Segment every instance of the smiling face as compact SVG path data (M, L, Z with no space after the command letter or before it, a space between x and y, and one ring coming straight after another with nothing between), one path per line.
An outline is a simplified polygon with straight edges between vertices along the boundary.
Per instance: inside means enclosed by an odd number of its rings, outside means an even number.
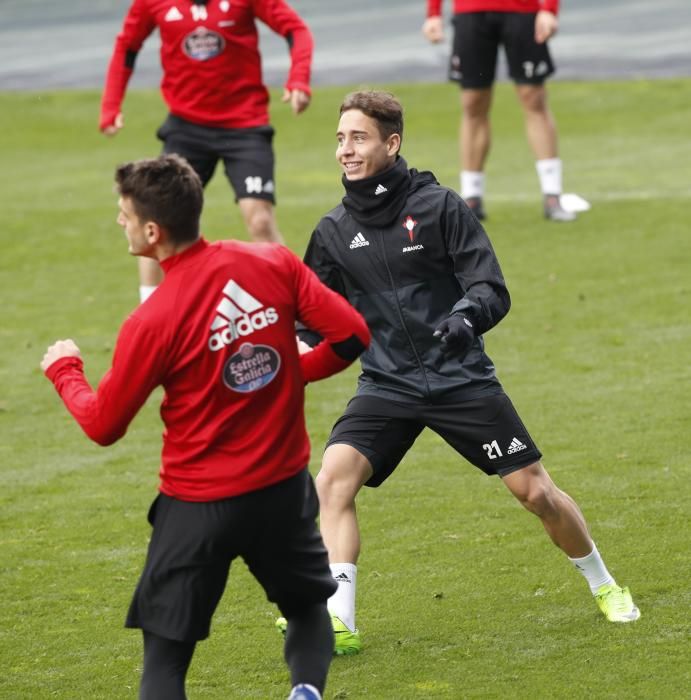
M383 140L376 121L357 109L344 111L338 124L336 157L347 179L353 181L359 180L373 176L391 167L396 159L396 155L400 147L400 134L392 134Z

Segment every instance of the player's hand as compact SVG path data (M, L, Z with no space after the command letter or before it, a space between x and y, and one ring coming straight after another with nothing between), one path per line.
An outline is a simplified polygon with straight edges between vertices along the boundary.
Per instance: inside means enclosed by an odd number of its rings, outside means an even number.
M558 20L556 15L551 12L544 10L542 10L537 13L535 21L535 40L538 44L542 44L555 35L558 29Z
M432 17L428 17L423 24L422 28L422 32L426 39L432 43L439 43L444 40L443 21L441 16L434 16Z
M311 99L310 95L306 92L298 89L290 90L285 87L282 99L283 103L289 103L294 114L299 114L306 110L310 103Z
M453 313L438 326L433 335L441 339L441 349L443 354L447 356L455 356L462 360L467 355L471 348L475 339L475 334L472 322L460 313Z
M41 369L45 372L54 362L65 357L76 357L80 358L81 354L79 349L75 342L71 339L57 341L52 345L48 347L40 364Z
M122 113L118 113L115 118L113 123L102 128L102 133L110 137L114 136L119 130L123 128L124 124L124 118Z

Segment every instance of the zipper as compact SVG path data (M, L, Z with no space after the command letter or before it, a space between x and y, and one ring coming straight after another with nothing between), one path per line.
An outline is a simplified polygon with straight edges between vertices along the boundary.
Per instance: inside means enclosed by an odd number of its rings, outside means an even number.
M426 389L427 398L431 398L431 392L423 363L408 330L404 320L393 276L389 264L386 250L385 235L384 231L378 230L377 232L379 236L384 262L390 282L391 289L394 295L396 308L401 325L404 331L422 374Z

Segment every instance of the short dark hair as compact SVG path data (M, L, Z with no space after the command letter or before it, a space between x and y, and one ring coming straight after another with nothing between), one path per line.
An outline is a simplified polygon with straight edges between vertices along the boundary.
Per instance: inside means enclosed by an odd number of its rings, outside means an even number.
M143 221L153 221L166 231L173 243L178 244L194 241L199 237L199 225L203 203L203 188L200 178L185 159L172 153L151 159L145 159L129 162L118 166L115 173L115 180L118 193L122 196L130 199L137 217Z
M394 133L399 134L402 143L404 121L403 116L403 107L397 98L391 93L380 91L357 91L349 94L345 97L340 107L339 116L347 111L355 109L360 111L375 121L382 139L385 140Z

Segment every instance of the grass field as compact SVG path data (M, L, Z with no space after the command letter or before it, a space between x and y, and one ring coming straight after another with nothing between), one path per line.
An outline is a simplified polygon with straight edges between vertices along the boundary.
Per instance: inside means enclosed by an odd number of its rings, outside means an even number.
M494 147L488 170L488 227L514 298L511 315L485 338L489 352L559 485L579 501L606 561L619 582L631 586L643 617L632 626L614 626L602 620L581 577L496 479L482 477L432 434L423 435L390 482L358 499L364 546L360 563L358 623L367 648L359 657L334 660L326 695L329 700L454 698L691 698L689 664L689 582L691 303L690 79L654 82L554 83L550 95L560 126L566 188L590 199L594 209L569 226L543 222L534 169L511 88L500 84L494 108ZM136 301L135 269L116 221L112 174L116 163L159 152L153 133L164 114L157 91L131 93L126 103L126 129L111 141L96 132L99 95L94 92L0 94L0 190L2 218L0 357L1 566L0 699L135 699L141 662L139 634L121 627L150 533L144 515L155 493L161 429L154 395L120 444L106 450L88 443L37 368L45 347L56 338L73 337L83 349L88 375L95 383L108 365L116 330ZM235 564L209 640L200 644L187 681L190 699L285 698L288 681L272 609L240 561ZM290 247L302 254L314 222L339 201L342 192L333 153L337 108L344 89L318 89L311 109L297 120L274 98L280 224ZM418 169L432 169L444 184L456 186L457 97L451 85L391 86L408 109L403 154ZM356 374L356 369L309 388L307 408L315 473L325 437L352 392ZM208 189L204 228L207 238L244 237L237 210L220 170Z

